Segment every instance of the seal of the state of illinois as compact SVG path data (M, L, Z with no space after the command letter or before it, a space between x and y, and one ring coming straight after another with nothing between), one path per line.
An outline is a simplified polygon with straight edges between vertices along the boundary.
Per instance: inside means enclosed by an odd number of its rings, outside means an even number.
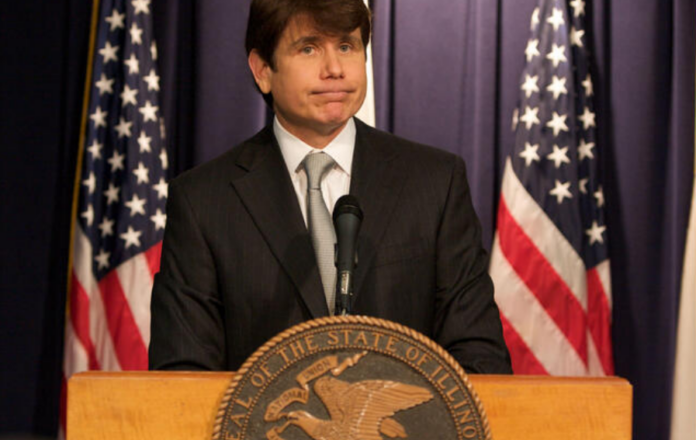
M361 316L323 318L302 323L279 334L256 351L238 371L222 399L213 430L213 440L309 440L379 440L395 438L424 440L487 439L491 437L484 409L461 366L441 347L422 334L393 322Z

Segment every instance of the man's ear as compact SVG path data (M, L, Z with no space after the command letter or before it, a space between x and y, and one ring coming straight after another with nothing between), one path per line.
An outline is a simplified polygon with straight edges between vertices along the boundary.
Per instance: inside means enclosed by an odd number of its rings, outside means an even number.
M271 79L273 72L271 66L261 57L256 49L253 49L250 53L248 59L248 63L257 85L263 94L267 94L271 92Z

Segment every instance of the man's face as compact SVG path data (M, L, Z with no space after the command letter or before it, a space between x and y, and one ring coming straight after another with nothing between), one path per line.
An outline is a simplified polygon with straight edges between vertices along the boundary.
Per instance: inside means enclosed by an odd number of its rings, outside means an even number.
M271 69L265 62L257 60L259 67L255 70L252 51L250 63L260 89L265 93L272 93L276 113L284 127L304 141L318 136L323 137L337 133L359 109L365 99L366 85L365 51L358 28L348 35L331 36L323 34L316 30L311 21L303 17L297 17L291 20L281 37L275 52L275 69Z

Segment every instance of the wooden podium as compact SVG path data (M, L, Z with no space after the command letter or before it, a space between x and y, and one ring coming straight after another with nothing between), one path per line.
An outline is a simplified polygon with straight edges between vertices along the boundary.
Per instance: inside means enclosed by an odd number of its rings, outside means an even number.
M72 376L68 385L67 440L157 440L207 440L211 438L212 424L222 395L229 385L233 373L147 372L113 373L88 372ZM560 378L554 377L469 375L470 379L486 410L494 440L559 440L602 439L631 440L632 388L627 381L617 378Z

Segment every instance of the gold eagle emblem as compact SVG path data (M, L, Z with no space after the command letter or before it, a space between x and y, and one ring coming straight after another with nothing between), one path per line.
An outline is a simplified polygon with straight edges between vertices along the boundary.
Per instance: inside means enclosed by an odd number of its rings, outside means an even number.
M284 414L287 420L285 424L277 429L278 435L291 425L299 427L314 440L382 440L382 435L392 438L408 438L405 428L391 417L396 413L416 406L433 399L433 395L426 388L385 380L366 380L354 383L349 383L329 376L325 376L318 379L312 388L328 410L330 420L320 419L305 411L299 410Z

